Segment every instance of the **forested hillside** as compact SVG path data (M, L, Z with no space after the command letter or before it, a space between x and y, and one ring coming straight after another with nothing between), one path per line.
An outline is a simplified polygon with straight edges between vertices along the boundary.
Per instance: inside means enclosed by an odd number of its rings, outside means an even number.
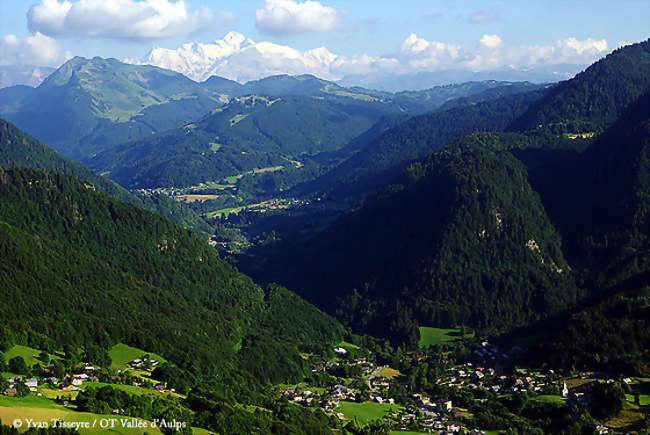
M516 130L547 130L558 134L567 133L601 133L606 126L614 121L629 104L641 96L650 86L650 39L643 42L622 47L595 63L572 79L555 85L546 98L533 105L524 115L513 124L512 128Z
M0 167L6 168L15 167L26 167L51 171L71 175L89 181L95 188L116 198L166 217L186 228L191 228L199 234L208 236L213 229L197 214L192 210L163 195L137 196L130 193L120 186L86 168L80 164L67 159L45 145L24 133L8 122L0 119Z
M534 102L544 95L545 90L538 90L474 104L470 103L466 105L444 111L432 113L412 118L386 132L345 161L315 181L312 185L315 190L329 192L336 197L367 195L389 182L411 163L424 157L440 148L465 135L477 131L497 131L504 130Z
M520 150L515 154L529 167L532 185L539 191L547 211L563 236L565 252L574 268L582 273L586 285L598 288L605 288L645 271L649 268L650 199L650 98L647 92L625 110L618 120L610 127L583 153L556 151Z
M650 372L650 290L647 285L650 280L650 273L647 272L618 285L606 293L604 298L600 298L580 310L576 310L566 317L543 325L540 329L545 335L537 338L537 343L532 348L529 356L537 362L544 362L550 366L570 368L577 370L601 370L611 372L633 373L640 376L648 376Z
M524 326L574 307L579 300L596 296L626 280L648 275L650 254L648 214L650 175L649 153L650 129L648 89L641 97L630 101L612 125L594 139L555 133L549 130L522 133L502 132L470 134L410 167L391 183L292 252L281 243L259 247L251 258L241 257L243 267L254 276L285 283L317 303L328 307L347 323L360 329L410 343L417 341L417 325L453 326L466 323L483 331L505 331ZM383 135L377 143L384 143L396 130L422 136L430 129L417 117ZM629 55L622 58L625 64L636 58L643 72L644 55L631 45ZM404 136L395 136L391 147L409 147ZM574 88L591 76L586 73L570 82ZM617 56L605 59L612 71L616 71ZM617 79L600 76L599 81L614 85ZM599 90L605 99L608 87ZM402 128L412 123L412 130Z
M302 156L340 148L372 126L385 113L386 107L362 101L330 102L302 96L266 97L252 95L235 99L202 119L181 128L133 143L124 144L87 160L90 167L103 172L122 185L130 187L152 187L189 186L208 181L214 181L257 168L295 166Z
M16 292L4 307L6 324L13 335L23 340L46 340L51 347L67 344L87 345L97 340L104 345L122 341L146 347L165 355L181 366L199 365L210 369L225 364L235 356L235 344L256 329L265 312L264 292L251 281L224 263L206 243L189 232L162 218L96 192L91 184L63 175L26 169L2 170L0 219L3 223L5 245L3 286L7 291ZM334 321L322 318L331 328L323 338L334 337L339 333ZM170 328L156 323L171 321L167 316L177 316L178 327ZM216 325L201 334L192 331L203 324ZM188 311L203 319L200 323L187 318ZM61 292L69 295L55 302L52 298ZM122 301L118 304L98 299L107 297ZM215 358L213 347L220 348L220 358ZM22 301L18 310L10 300ZM119 310L131 310L122 316ZM48 279L34 279L46 274ZM312 321L316 311L309 313Z
M284 289L271 286L265 291L219 258L213 248L193 234L160 217L99 193L87 182L56 173L26 169L0 169L0 282L5 297L0 307L3 320L0 343L3 350L18 342L42 349L81 348L106 349L119 342L148 349L162 355L176 366L164 380L181 391L187 391L201 381L218 376L221 383L219 400L233 403L261 396L260 386L266 382L283 382L302 379L307 367L297 351L321 348L342 339L343 330L339 323ZM245 416L246 410L230 411Z
M269 266L278 274L271 274L268 279L279 279L310 299L331 309L338 308L338 313L346 322L367 331L410 342L417 341L416 324L446 326L464 323L490 330L501 330L520 325L568 306L575 301L577 290L561 250L560 238L548 219L538 196L528 184L526 168L508 152L496 152L477 147L459 147L438 154L423 164L416 164L392 184L367 200L360 209L345 216L300 249L288 253L280 265Z

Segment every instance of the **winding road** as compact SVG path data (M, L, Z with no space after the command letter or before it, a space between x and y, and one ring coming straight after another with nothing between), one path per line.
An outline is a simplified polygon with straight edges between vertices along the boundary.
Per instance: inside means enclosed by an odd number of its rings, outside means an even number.
M388 366L379 366L378 368L374 370L367 380L367 384L369 389L372 390L371 381L373 377L374 377L382 370Z

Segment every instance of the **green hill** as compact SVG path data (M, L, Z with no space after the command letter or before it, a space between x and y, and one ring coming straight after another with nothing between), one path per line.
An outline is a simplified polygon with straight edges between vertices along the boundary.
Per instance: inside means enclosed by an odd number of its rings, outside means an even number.
M298 76L282 75L272 76L248 82L233 92L234 97L254 94L279 96L298 95L343 100L351 99L394 106L393 112L399 112L417 114L434 110L447 103L462 98L492 90L497 94L513 92L516 88L520 93L523 88L531 89L538 87L525 82L509 82L492 80L476 81L434 87L418 91L403 91L394 93L355 87L346 88L335 83L320 79L312 75L307 74Z
M646 273L616 287L603 298L598 299L579 310L572 311L569 315L545 324L538 330L546 332L542 337L538 336L528 356L537 363L542 361L555 367L572 367L577 370L598 370L623 373L631 373L646 377L650 374L650 303L650 290L647 285L650 280L650 273Z
M529 105L543 96L545 90L537 90L499 98L474 104L470 103L462 106L443 111L437 111L412 118L385 132L358 152L313 182L310 187L315 190L329 192L338 198L365 196L389 182L411 163L425 157L436 150L467 134L477 131L499 131L504 129L527 109Z
M216 181L257 168L280 167L280 172L291 173L296 160L317 171L331 157L340 162L341 156L327 156L345 147L341 154L348 155L357 149L356 138L364 135L387 115L408 114L437 107L451 98L480 92L486 89L519 88L519 84L505 84L501 82L481 82L436 88L418 93L392 94L356 89L347 89L311 76L274 76L243 85L236 93L246 95L233 98L229 103L192 124L145 139L123 144L84 160L90 167L107 174L121 185L140 188L182 186L191 186L207 181Z
M41 349L109 349L113 344L122 343L159 354L175 366L160 375L168 385L184 392L209 379L219 378L219 399L213 398L210 407L222 402L232 406L238 402L262 405L266 402L260 386L268 382L295 382L303 378L310 367L298 353L333 345L343 338L343 330L339 323L283 288L272 286L264 290L219 258L215 250L203 240L165 219L98 192L88 182L56 173L18 168L0 171L0 287L5 297L0 305L3 324L0 330L0 349L8 349L15 342ZM247 411L235 407L229 411L244 418ZM210 426L219 432L225 429L214 422Z
M207 236L211 233L212 229L203 219L190 209L163 195L136 196L130 193L122 187L107 179L98 175L80 164L67 159L45 145L19 130L10 123L0 119L0 167L9 168L14 166L48 170L74 176L89 181L97 189L119 199L164 216L187 228L191 228L199 234Z
M435 88L417 93L392 94L356 88L343 88L333 83L310 76L273 76L242 85L219 77L212 77L202 83L197 83L178 73L147 65L130 65L111 59L74 57L54 72L37 88L18 86L0 89L0 116L67 156L79 160L116 145L148 137L153 133L167 131L195 120L228 101L232 97L240 97L253 94L282 96L299 95L347 103L354 102L377 106L377 110L394 112L419 113L431 110L452 99L506 84L502 82L489 81Z
M582 153L553 150L520 150L515 154L529 167L531 182L542 197L545 207L564 239L564 249L573 267L580 272L586 285L597 288L607 288L621 281L643 272L649 268L650 200L650 93L646 93L626 109L621 116Z
M156 352L182 366L196 364L212 367L224 364L235 356L235 344L254 331L265 311L265 293L247 278L219 259L214 251L201 239L164 219L98 192L86 182L60 174L23 169L2 170L0 193L3 240L3 289L13 295L2 308L6 326L21 339L49 340L59 347L68 344L86 345L90 343L107 345L122 342ZM337 336L337 326L332 322L332 335ZM214 346L220 350L219 357L214 356ZM222 326L204 329L205 324ZM189 311L194 319L188 322Z
M0 90L0 115L31 135L48 144L66 156L78 159L116 144L173 128L197 118L220 104L219 95L180 74L151 66L138 66L125 64L113 59L87 59L76 57L67 62L51 75L37 88L7 88Z
M214 111L209 115L187 126L132 143L128 143L99 154L86 162L93 168L103 172L122 185L132 187L190 186L207 181L218 181L225 177L238 174L258 168L295 165L290 160L301 160L303 154L311 154L339 148L370 127L385 113L368 103L351 100L343 104L303 96L267 97L253 95L234 99L227 105Z
M267 278L288 284L309 299L333 310L346 322L368 332L415 344L418 340L417 323L450 328L461 323L473 325L483 330L505 330L545 316L573 303L578 293L561 249L561 240L546 214L539 197L528 184L525 166L508 152L497 152L478 147L459 147L438 153L423 164L414 165L396 181L369 199L357 210L343 217L304 246L287 253L283 262L268 267L278 272Z

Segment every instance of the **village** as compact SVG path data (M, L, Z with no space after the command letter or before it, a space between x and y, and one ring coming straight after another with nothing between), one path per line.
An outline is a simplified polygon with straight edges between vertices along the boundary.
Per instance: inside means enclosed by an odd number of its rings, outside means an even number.
M394 367L367 349L345 342L334 347L323 356L316 354L305 356L310 362L312 375L300 384L278 386L276 392L290 404L320 411L339 421L342 426L355 422L363 425L372 419L382 419L390 424L392 431L441 434L468 434L473 435L493 433L477 424L472 403L484 403L491 397L524 396L541 402L566 403L578 409L588 409L592 398L590 393L581 391L580 386L591 382L608 385L616 382L627 385L648 381L633 378L611 379L602 374L584 373L568 378L551 369L543 370L520 367L512 363L520 349L512 348L506 353L490 342L477 340L467 359L455 363L448 352L432 352L427 348L405 353L396 360ZM4 382L2 392L6 397L44 396L66 407L73 406L76 395L87 388L109 385L120 388L132 388L150 394L167 394L177 397L184 397L152 378L153 371L161 365L161 361L147 353L123 362L122 369L103 369L85 361L66 368L57 359L43 366L38 374L33 370L27 374L10 376ZM438 375L430 377L431 386L420 391L409 374L423 367L437 367ZM623 433L605 425L604 421L598 423L596 434ZM113 415L124 415L124 409L112 409ZM454 398L433 391L452 391Z
M335 350L336 357L329 361L316 361L311 372L331 375L336 384L326 388L302 384L281 389L281 394L291 403L311 408L318 407L326 413L339 419L343 424L364 414L363 407L367 406L369 410L377 410L376 415L391 422L393 431L403 431L439 434L486 434L485 430L473 426L471 412L450 400L433 397L417 391L410 391L407 397L399 400L392 395L392 385L404 382L400 372L386 365L379 365L372 360L372 356L350 359L346 359L347 349L338 346ZM451 364L435 382L437 386L472 391L488 391L498 396L518 394L544 401L564 402L585 410L589 405L590 395L568 387L591 382L611 384L616 381L593 373L588 374L582 373L575 379L568 379L551 370L536 370L528 368L506 369L509 355L502 352L494 345L484 340L473 354L474 362ZM409 353L402 362L413 365L427 363L428 356ZM596 429L596 434L622 433L599 423ZM349 377L336 376L342 373L357 373ZM623 382L632 383L633 379L627 378Z
M2 395L10 397L23 397L29 395L40 397L46 392L49 398L54 398L66 406L70 404L77 393L89 386L122 385L138 388L149 389L153 392L175 394L174 388L168 389L164 384L151 379L151 373L161 362L146 354L127 363L124 369L106 371L89 363L79 363L74 365L70 371L66 371L62 365L55 362L45 365L37 375L32 371L31 376L23 375L13 375L6 379ZM112 414L121 414L121 410L115 409Z

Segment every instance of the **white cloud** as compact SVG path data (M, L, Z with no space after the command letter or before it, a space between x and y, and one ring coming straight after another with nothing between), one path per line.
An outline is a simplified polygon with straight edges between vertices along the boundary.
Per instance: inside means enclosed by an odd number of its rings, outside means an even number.
M605 39L601 40L596 40L591 38L581 41L572 37L562 41L558 41L558 46L561 48L568 49L570 52L573 51L579 55L587 54L590 55L595 55L606 51L608 47L607 41Z
M296 34L321 32L331 30L340 24L343 14L330 7L324 6L317 1L309 0L303 2L299 2L292 0L265 0L264 8L256 10L256 26L261 30L273 34Z
M590 63L603 56L608 52L608 44L605 39L597 40L590 38L581 41L572 37L567 39L558 41L553 45L516 46L510 47L505 51L503 57L505 62L520 66L534 66L544 64L557 64L562 63L583 64Z
M484 34L479 41L477 48L466 47L438 42L427 41L412 34L402 43L401 58L402 64L407 64L418 69L440 70L445 69L469 69L475 71L488 70L506 66L510 67L523 68L538 66L544 64L557 64L561 63L580 64L590 63L602 56L608 51L608 45L606 40L598 40L590 38L581 41L573 37L558 41L552 45L505 46L501 38L495 34Z
M31 31L53 36L96 37L123 39L154 39L187 34L200 30L213 18L208 7L190 14L184 0L158 0L80 0L73 2L66 0L42 0L39 4L31 6L28 12L28 27ZM232 14L224 16L220 14L219 18L233 19Z
M403 41L398 58L401 62L402 66L416 70L428 70L443 69L455 63L464 56L464 50L462 46L433 41L428 41L412 33Z
M0 65L24 65L53 66L57 67L68 58L70 57L70 53L63 53L56 40L37 32L35 35L24 38L19 38L12 34L8 34L0 39Z
M484 34L478 43L482 46L488 49L495 49L499 48L502 44L502 40L501 39L498 35L494 34L492 35Z
M519 46L509 46L496 34L486 34L472 47L435 41L430 41L413 34L407 36L396 53L383 56L372 56L365 54L346 56L334 53L323 47L302 51L288 46L265 42L255 42L239 33L230 32L222 39L210 44L193 43L185 44L177 49L154 48L144 62L180 72L198 81L202 81L214 74L242 82L276 74L301 74L310 73L326 79L337 80L347 75L393 74L412 74L425 71L460 70L483 71L512 68L522 70L534 67L564 63L575 64L588 64L607 53L608 47L606 40L568 38L549 45Z

